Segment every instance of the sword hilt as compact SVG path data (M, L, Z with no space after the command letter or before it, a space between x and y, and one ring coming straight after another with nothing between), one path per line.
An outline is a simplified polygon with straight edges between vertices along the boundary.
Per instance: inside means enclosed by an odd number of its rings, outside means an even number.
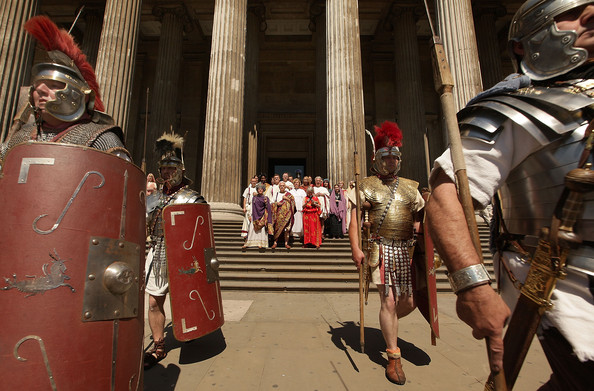
M589 163L583 168L576 168L565 175L565 185L569 192L563 204L560 219L559 234L559 238L568 243L581 243L581 238L572 230L581 215L583 211L583 200L584 194L594 190L594 171L591 170L591 164Z

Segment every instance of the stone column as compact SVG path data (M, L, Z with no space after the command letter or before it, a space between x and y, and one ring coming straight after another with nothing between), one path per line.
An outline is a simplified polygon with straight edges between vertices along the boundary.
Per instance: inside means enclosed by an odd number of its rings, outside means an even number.
M482 85L474 25L470 0L437 0L437 14L439 34L443 41L455 84L453 92L457 111L464 107L468 101L482 90Z
M104 11L103 7L95 6L86 6L82 13L81 18L84 18L85 24L85 28L83 38L82 37L81 49L87 57L87 61L94 67L96 66L97 56L100 42Z
M327 89L327 142L328 176L332 184L342 179L345 183L355 178L353 159L355 146L359 154L359 163L361 177L365 177L366 171L363 90L362 80L358 6L357 0L328 0L326 4Z
M311 3L310 10L310 28L314 35L316 55L315 60L316 83L315 94L316 104L315 131L313 139L313 167L307 167L306 171L324 177L328 177L327 150L327 82L326 61L327 57L326 36L326 23L325 6L320 1Z
M241 146L243 123L243 112L246 28L247 18L247 0L216 0L213 24L205 130L202 184L201 192L210 205L215 217L226 217L234 215L239 219L242 215L242 208L238 205L242 195L241 182Z
M483 0L476 3L473 7L478 45L478 50L481 66L481 70L484 89L488 89L500 81L504 77L496 26L496 19L506 15L506 8L498 1Z
M257 124L254 124L252 129L247 133L247 154L248 160L247 164L248 180L246 187L250 184L251 176L258 174L257 170L258 152L257 146L258 144L258 133Z
M395 75L392 56L388 59L376 54L373 57L373 73L374 87L375 109L375 120L378 125L385 121L395 121L396 107L397 103L396 90L394 82ZM373 129L368 129L374 134Z
M128 119L132 90L141 7L141 0L120 1L116 0L108 0L106 4L97 59L96 70L97 77L106 111L126 133L128 126Z
M417 11L416 2L408 4L403 4L394 9L394 16L393 20L395 49L394 47L396 89L398 114L398 123L403 133L402 160L401 176L418 181L422 187L428 185L426 164L419 164L425 161L424 136L426 130L425 109L421 75L418 42L416 32L416 19L415 12Z
M30 39L23 28L24 23L31 17L37 14L38 0L6 0L0 8L0 83L1 87L0 92L0 142L6 138L13 119L17 112L20 87L24 85L28 77L30 67L33 46Z
M242 180L241 188L248 187L250 180L256 173L257 167L257 125L258 103L258 83L260 26L264 26L263 19L265 12L265 7L260 4L250 8L247 14L246 51L245 80L245 95L251 98L244 100L244 115L242 145L244 173L242 171Z
M161 31L158 48L155 80L154 85L150 92L150 98L149 129L147 137L147 172L156 171L156 164L159 158L154 150L155 141L166 131L173 130L178 132L177 113L178 87L182 57L182 48L184 27L188 31L192 28L189 16L184 5L179 3L170 5L156 6L153 10L153 14L161 19Z

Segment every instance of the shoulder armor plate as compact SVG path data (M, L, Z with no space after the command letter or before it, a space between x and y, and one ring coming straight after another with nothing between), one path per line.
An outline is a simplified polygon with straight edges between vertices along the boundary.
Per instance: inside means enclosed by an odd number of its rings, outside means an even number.
M590 106L593 102L592 98L575 86L554 87L552 88L531 86L514 92L496 95L488 96L466 107L458 113L460 128L463 137L474 138L490 142L495 140L503 123L508 119L525 129L542 145L546 145L566 134L574 130L585 122L582 109Z

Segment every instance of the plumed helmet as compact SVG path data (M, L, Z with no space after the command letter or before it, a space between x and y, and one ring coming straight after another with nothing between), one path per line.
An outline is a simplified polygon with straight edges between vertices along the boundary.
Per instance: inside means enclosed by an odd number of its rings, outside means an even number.
M518 9L511 22L508 39L512 57L516 60L516 68L520 68L522 72L534 80L544 80L564 74L583 64L589 58L587 49L573 47L578 35L575 31L558 30L555 21L555 17L575 8L594 2L594 0L528 0ZM523 57L519 58L513 51L513 43L521 43L524 51Z
M52 80L64 83L66 87L56 92L56 100L46 102L46 111L55 118L65 122L74 122L81 118L87 110L104 111L104 106L100 98L99 88L93 68L87 61L86 57L74 41L71 35L63 29L58 28L47 16L37 16L30 19L25 23L24 27L29 34L41 43L50 58L50 62L42 63L34 65L32 71L32 86L43 80ZM32 92L29 99L32 103Z
M382 127L375 126L374 146L375 150L374 160L372 165L371 170L377 174L384 175L396 174L400 168L401 153L399 149L402 145L402 132L395 122L386 121L380 126ZM399 160L398 166L394 172L388 172L382 158L389 155L396 156Z
M182 136L178 135L172 131L170 132L165 132L162 136L158 138L155 144L155 149L160 157L158 163L159 170L164 167L173 167L177 170L170 180L170 185L175 186L179 185L184 179L189 183L191 183L190 179L182 177L185 169L183 158L183 149L184 139Z

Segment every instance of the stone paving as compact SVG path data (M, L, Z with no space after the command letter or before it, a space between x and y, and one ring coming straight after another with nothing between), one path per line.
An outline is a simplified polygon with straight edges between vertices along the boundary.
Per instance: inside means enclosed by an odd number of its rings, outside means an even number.
M392 384L384 377L385 348L378 321L379 299L371 293L365 316L366 349L364 354L359 351L358 294L226 292L222 294L226 321L221 330L192 342L182 343L174 340L170 325L167 329L166 344L170 350L168 356L144 375L144 389L148 391L179 390L249 390L325 391L344 390L482 390L488 375L488 367L485 342L476 340L471 335L470 329L455 316L455 296L451 294L439 294L440 338L435 346L431 345L429 327L419 312L415 311L400 321L399 343L403 356L403 366L408 382L403 386ZM550 370L538 341L535 338L514 390L535 390L549 378ZM150 330L147 323L145 329L145 346L151 345Z

